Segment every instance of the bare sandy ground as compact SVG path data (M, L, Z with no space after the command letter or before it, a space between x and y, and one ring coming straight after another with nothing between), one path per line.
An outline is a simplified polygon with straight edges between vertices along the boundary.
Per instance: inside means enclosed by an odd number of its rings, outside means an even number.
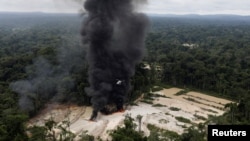
M169 89L166 89L156 92L158 94L164 95L169 98L158 97L152 102L155 104L159 104L163 105L159 107L155 107L152 105L140 102L137 102L138 106L129 106L124 113L119 112L111 115L103 115L99 113L96 122L88 121L92 112L92 107L79 107L74 105L64 106L66 105L53 104L49 105L36 117L30 120L29 125L43 125L47 120L51 118L55 121L59 123L65 120L70 121L70 131L78 135L82 134L85 130L89 134L94 136L99 137L104 140L109 140L109 132L115 129L119 126L123 125L123 121L126 115L129 115L135 119L137 115L142 115L142 125L141 129L147 137L151 133L147 128L147 124L152 124L160 128L176 132L179 134L183 133L184 129L192 125L191 124L178 121L175 117L182 117L188 119L193 123L198 123L205 122L204 120L198 119L196 115L198 115L206 118L210 115L220 115L225 112L223 109L224 105L231 102L231 101L195 92L189 92L188 94L179 96L173 95L182 90L177 88L173 88ZM179 108L180 110L176 111L172 111L170 107ZM194 99L195 101L186 100L188 97ZM138 121L134 122L138 124Z

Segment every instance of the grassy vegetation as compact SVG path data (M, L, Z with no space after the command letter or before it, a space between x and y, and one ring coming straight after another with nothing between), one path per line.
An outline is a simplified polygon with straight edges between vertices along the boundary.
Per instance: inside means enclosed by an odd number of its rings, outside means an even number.
M153 104L154 103L150 100L141 100L141 102L149 104Z
M145 93L143 97L143 100L140 101L148 104L153 104L154 97L158 97L169 98L169 97L163 95L150 93ZM158 104L156 104L152 106L156 107L166 107L164 105Z
M203 116L195 114L196 115L194 115L197 119L206 121L208 119Z
M188 119L183 117L175 117L175 119L181 122L186 123L190 123L192 122Z
M159 97L166 98L170 98L172 97L168 97L164 95L156 94L152 94L153 97Z
M164 88L159 86L155 86L152 88L152 92L160 91L164 89Z
M144 93L143 99L146 100L154 100L153 95L152 93L146 93L145 95Z
M218 97L216 98L221 98L226 100L235 101L235 99L232 99L230 96L226 95L222 95L217 92L210 91L208 90L198 89L191 86L190 85L188 89L191 91L193 91L205 94L211 96Z
M182 90L176 93L175 95L177 96L181 95L186 94L191 90L187 89L184 89L186 90Z
M211 109L203 108L200 109L213 113L217 114L218 112Z
M180 111L182 109L175 107L170 107L169 109L172 111Z
M138 104L134 102L130 102L130 104L128 105L134 106L138 106Z
M166 105L163 105L158 103L151 106L155 107L166 107Z
M166 113L164 114L166 115L172 115L168 113L168 112Z
M185 99L189 101L195 102L196 103L205 105L209 107L213 107L220 110L223 110L223 108L218 106L213 106L215 105L203 103L199 101L189 97L188 98L182 97Z
M217 102L213 101L203 98L202 98L198 96L189 95L187 96L191 97L201 100L206 101L210 103L211 103L219 104L223 106L225 105L220 102Z
M165 119L161 119L160 118L159 123L164 123L165 124L169 122L169 121Z
M154 126L156 125L148 124L147 127L150 131L150 135L151 137L152 133L157 133L159 137L159 139L157 140L162 141L172 140L175 141L180 140L181 137L178 133L164 129Z
M172 88L174 86L167 85L169 84L161 83L157 83L157 86L159 86L166 89Z
M204 104L194 99L189 97L188 98L182 97L185 99L189 101L194 102L200 104Z

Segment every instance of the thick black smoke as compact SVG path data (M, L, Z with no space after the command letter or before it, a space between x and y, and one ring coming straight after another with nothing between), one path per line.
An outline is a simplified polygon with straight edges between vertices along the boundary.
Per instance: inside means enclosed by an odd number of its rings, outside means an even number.
M149 21L145 14L135 12L135 1L129 0L86 0L84 7L87 12L87 18L84 19L82 31L83 43L88 46L87 57L89 68L88 72L89 76L88 80L90 85L86 90L87 94L92 97L92 104L94 111L92 116L96 117L97 112L103 109L108 104L116 104L117 110L122 109L123 103L126 98L126 95L130 89L130 78L135 74L135 67L143 58L145 49L144 44L145 36ZM137 0L136 5L140 2Z

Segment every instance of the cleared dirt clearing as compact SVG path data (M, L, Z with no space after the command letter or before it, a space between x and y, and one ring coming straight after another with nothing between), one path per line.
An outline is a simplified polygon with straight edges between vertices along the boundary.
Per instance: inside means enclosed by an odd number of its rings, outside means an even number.
M126 115L129 115L135 119L137 115L142 115L142 125L141 129L147 137L151 133L147 128L147 124L153 124L157 127L176 132L179 134L183 133L184 129L190 126L194 123L200 123L206 121L198 118L198 117L202 117L206 118L210 115L220 115L224 113L224 105L233 101L231 101L195 92L189 92L185 94L177 96L176 93L182 90L178 88L171 88L155 92L157 94L163 95L167 97L157 97L152 101L154 105L140 102L140 101L137 102L137 106L128 106L125 112L121 113L122 112L115 113L111 115L103 115L99 113L96 122L87 121L91 115L92 111L92 107L79 107L74 105L64 106L66 105L52 104L48 105L38 116L30 120L29 125L43 125L47 120L51 118L55 121L59 123L65 120L69 120L70 124L69 130L77 135L81 135L85 130L89 134L102 139L105 140L109 139L109 134L110 130L114 130L119 126L123 124L123 121ZM185 122L177 120L180 116L181 117L189 120L191 122ZM135 123L139 123L136 120Z

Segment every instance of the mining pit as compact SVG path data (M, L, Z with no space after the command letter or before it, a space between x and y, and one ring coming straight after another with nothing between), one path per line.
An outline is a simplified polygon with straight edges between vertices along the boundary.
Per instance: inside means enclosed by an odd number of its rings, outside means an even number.
M124 112L116 112L112 114L106 115L99 112L96 121L88 121L91 115L93 110L91 107L71 105L64 105L53 103L47 105L45 109L40 112L37 116L31 119L27 124L30 126L36 125L42 127L47 120L52 119L58 123L62 122L66 120L70 122L69 130L75 134L80 136L83 132L87 132L87 134L99 137L104 140L110 140L109 133L110 130L115 130L119 126L123 125L123 121L126 115L130 115L131 117L136 119L137 114L142 116L142 122L141 129L147 137L151 133L147 128L147 124L152 124L160 128L176 132L179 134L183 133L185 128L189 127L193 123L202 123L206 121L197 117L201 117L208 118L208 115L218 116L224 114L224 105L233 101L231 101L211 96L196 92L189 92L183 95L174 95L178 92L182 90L178 88L170 88L155 92L154 93L163 96L161 97L155 97L151 104L148 104L141 101L141 99L137 100L136 105L132 106L127 106ZM176 117L183 117L190 120L191 123L184 123L180 121L176 120ZM135 119L135 122L138 126L138 123Z

